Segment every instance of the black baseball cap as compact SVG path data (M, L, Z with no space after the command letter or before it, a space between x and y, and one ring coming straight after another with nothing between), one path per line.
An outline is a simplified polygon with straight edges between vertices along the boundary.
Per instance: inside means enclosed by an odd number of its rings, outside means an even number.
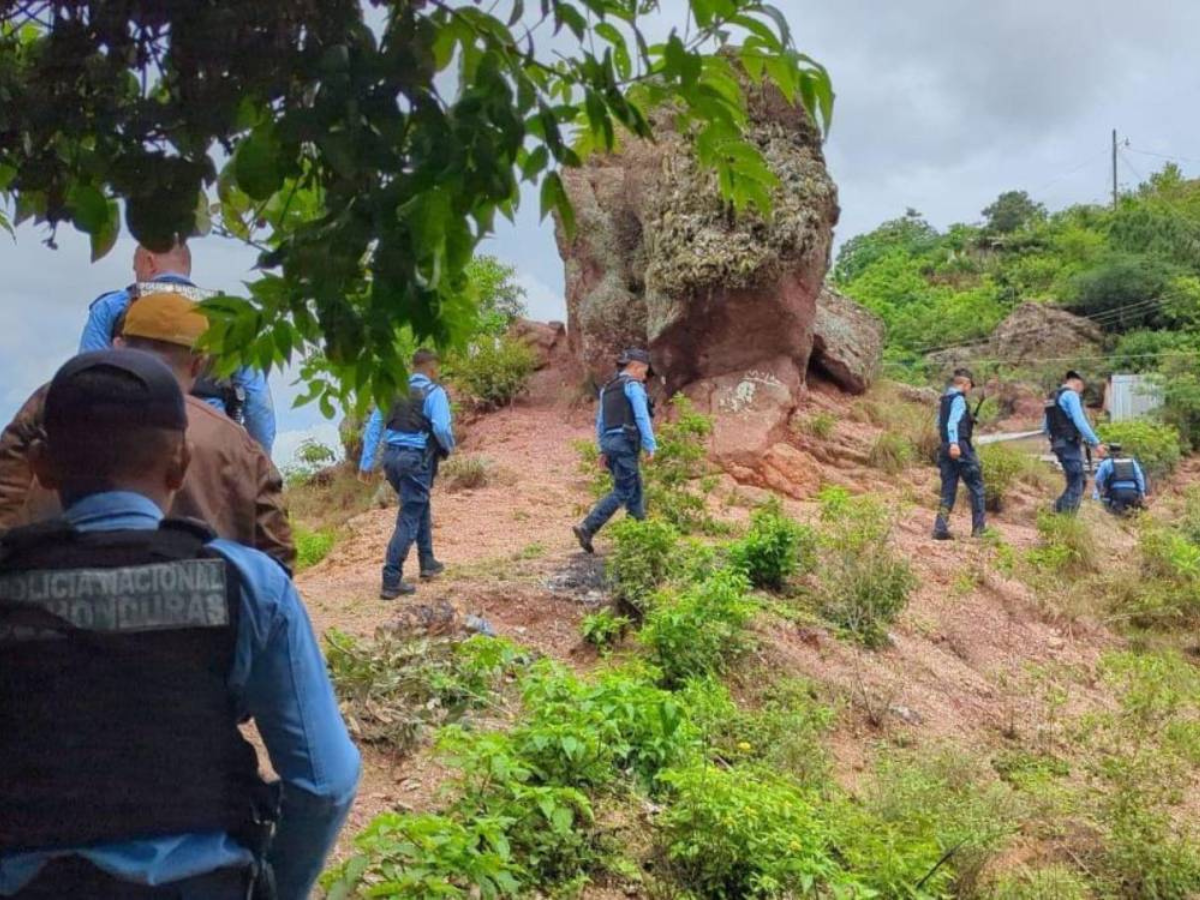
M111 349L80 354L62 366L52 380L45 400L44 425L47 435L84 440L87 427L147 427L178 431L186 431L187 417L184 395L172 371L156 356L142 351L127 349Z
M617 360L618 366L624 367L632 362L640 362L648 365L648 375L655 375L653 368L650 355L648 351L640 348L626 348L620 355Z

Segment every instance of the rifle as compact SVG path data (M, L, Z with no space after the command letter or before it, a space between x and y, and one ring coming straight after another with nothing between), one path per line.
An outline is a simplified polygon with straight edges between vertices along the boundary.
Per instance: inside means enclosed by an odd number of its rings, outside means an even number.
M1084 445L1086 460L1086 465L1085 472L1093 472L1094 470L1092 452L1092 446L1085 441Z

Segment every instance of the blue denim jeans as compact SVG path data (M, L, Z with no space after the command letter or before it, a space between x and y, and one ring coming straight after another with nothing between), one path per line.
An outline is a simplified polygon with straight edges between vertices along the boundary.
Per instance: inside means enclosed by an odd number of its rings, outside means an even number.
M432 540L430 497L435 471L433 455L421 450L398 447L388 447L384 455L383 466L386 477L399 496L399 504L395 529L387 547L382 578L384 588L395 588L402 579L402 569L412 545L416 543L422 568L434 559Z
M1065 489L1055 504L1055 513L1073 515L1077 513L1081 504L1086 487L1087 479L1085 470L1083 450L1079 443L1062 442L1054 444L1052 448L1062 467L1065 479Z
M957 460L951 459L946 447L939 450L938 463L941 482L939 510L935 522L935 533L946 534L949 529L949 518L956 502L960 480L966 488L970 498L972 517L972 533L979 533L986 527L985 494L981 467L977 456L969 444L961 443L959 448L963 451Z
M601 442L601 451L607 459L608 468L613 478L613 490L599 501L584 521L583 526L588 533L595 535L623 505L629 516L640 520L645 518L643 489L639 465L640 446L638 442L622 434L604 436Z

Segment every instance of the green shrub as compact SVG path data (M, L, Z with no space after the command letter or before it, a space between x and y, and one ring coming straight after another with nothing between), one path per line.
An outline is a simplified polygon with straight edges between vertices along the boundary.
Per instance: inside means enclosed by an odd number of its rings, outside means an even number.
M679 593L662 595L647 615L639 639L650 650L652 659L662 672L662 683L669 687L679 686L689 679L719 674L726 670L730 659L744 648L743 627L753 611L745 596L750 584L741 573L725 570Z
M599 464L600 452L594 439L581 439L574 442L574 447L579 456L577 471L579 475L586 479L588 491L592 498L597 500L608 494L612 489L612 478L607 469Z
M990 511L997 512L1002 510L1005 497L1013 484L1018 478L1024 467L1024 455L1015 449L998 444L991 444L979 448L978 455L984 478L986 508Z
M667 522L655 519L641 521L626 518L611 528L615 546L606 561L606 573L615 596L641 613L645 611L655 591L678 570L680 537L675 527Z
M616 614L612 609L603 609L595 613L585 616L581 623L581 634L585 642L590 644L601 650L606 650L618 643L631 623L629 618Z
M835 710L820 702L813 685L803 679L789 678L776 679L764 678L761 689L755 692L750 708L740 708L733 700L727 687L716 679L696 679L688 681L682 691L682 698L694 722L705 735L713 758L728 764L753 762L792 777L800 785L817 789L827 787L829 755L823 743L835 720Z
M490 821L504 824L503 838L514 860L520 863L520 877L527 885L569 883L581 878L597 858L593 810L588 796L578 789L546 778L535 760L527 757L521 732L471 732L455 727L444 731L439 747L449 765L459 772L454 780L459 796L447 812L460 822Z
M536 365L536 355L524 341L506 335L485 339L471 346L468 352L454 355L447 363L447 373L453 383L469 396L474 404L482 408L497 408L511 404L525 389Z
M1099 785L1092 814L1103 841L1093 865L1106 896L1163 898L1167 900L1188 900L1200 892L1200 835L1186 817L1176 819L1171 810L1183 801L1193 782L1194 744L1177 740L1180 723L1196 725L1200 715L1200 677L1192 665L1177 653L1108 653L1099 666L1104 682L1120 701L1120 711L1096 713L1082 721L1077 740L1091 750L1091 772Z
M685 395L678 395L671 400L672 420L659 419L656 428L657 451L653 463L643 467L648 514L667 520L683 533L720 531L707 509L707 501L715 486L715 481L709 477L707 440L712 430L712 419L695 411L694 405Z
M1046 512L1040 512L1037 519L1037 528L1039 535L1039 545L1029 553L1030 561L1038 568L1056 574L1068 576L1079 576L1097 572L1099 565L1099 552L1090 529L1080 517Z
M336 531L331 528L312 529L296 524L293 529L293 539L296 549L296 572L302 571L322 561L332 549L336 541Z
M730 558L734 567L745 575L755 587L776 590L781 589L789 578L798 572L811 571L815 564L816 537L813 531L793 521L784 514L778 501L774 500L753 514L751 528L745 536L730 547Z
M853 498L841 489L827 489L821 493L823 529L820 538L821 549L817 570L820 584L819 598L822 614L854 639L868 646L879 646L887 640L887 627L901 612L917 582L907 562L897 555L890 542L892 524L891 517L878 499L867 495Z
M1160 368L1158 379L1162 387L1163 401L1161 416L1164 422L1175 427L1188 450L1200 446L1200 373L1196 372L1195 357L1187 355L1165 357Z
M1172 473L1181 459L1181 440L1179 432L1173 425L1142 419L1105 423L1099 427L1099 435L1105 443L1121 443L1123 455L1136 456L1148 478L1162 478Z
M952 884L962 892L977 880L984 866L1006 838L1017 831L1022 813L1011 790L989 779L981 764L973 758L953 751L926 751L925 755L895 753L884 757L863 789L861 803L834 817L839 835L838 845L849 869L868 888L878 892L878 896L933 898L949 896Z
M868 461L871 466L879 469L890 475L898 475L912 464L915 454L913 445L907 437L893 432L885 432L876 438L869 451Z
M1186 533L1155 522L1145 522L1139 536L1142 580L1137 591L1125 598L1126 608L1113 610L1140 627L1176 628L1185 627L1200 618L1200 546L1189 539Z
M992 900L1091 900L1094 896L1084 878L1065 866L1051 865L1043 868L1031 869L1024 867L1016 871L1006 872L996 878L986 896Z
M289 485L303 484L313 479L318 473L337 462L337 453L333 448L313 438L306 438L297 449L292 463L283 469L285 480Z
M378 885L387 884L385 896L425 900L474 897L514 897L519 895L521 868L514 862L511 847L504 834L504 822L493 819L480 819L463 824L445 815L388 813L378 815L354 841L356 853L326 873L321 880L329 899L380 896Z
M470 490L485 487L492 479L493 466L490 460L483 456L471 454L456 454L440 464L438 472L439 478L449 491Z
M648 786L662 768L687 763L699 750L699 734L679 699L669 692L656 687L627 672L615 671L594 680L582 679L559 665L545 664L536 667L523 686L523 697L528 719L511 732L513 744L542 782L578 787L608 784L627 770Z
M671 802L658 818L659 839L673 878L692 896L700 898L775 898L809 896L856 896L852 892L829 894L831 887L849 887L852 883L837 863L826 828L810 797L784 779L759 769L703 765L666 771L660 776Z

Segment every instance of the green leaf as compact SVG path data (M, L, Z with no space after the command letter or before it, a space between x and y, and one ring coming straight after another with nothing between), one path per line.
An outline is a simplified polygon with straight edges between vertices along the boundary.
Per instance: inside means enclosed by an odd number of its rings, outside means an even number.
M108 218L107 201L102 191L91 184L75 184L68 194L68 205L71 211L73 222L76 228L85 233L92 234L103 228Z
M96 262L108 254L116 243L120 233L120 210L119 205L114 199L106 202L106 218L100 228L90 234L91 262Z
M545 177L541 186L540 199L541 218L544 219L552 210L556 210L559 214L565 231L568 237L573 237L575 230L575 222L574 211L565 190L558 172L550 172Z
M234 155L234 173L238 185L252 200L263 201L268 199L282 186L283 180L280 164L282 149L273 126L260 126L239 142Z
M549 161L549 152L546 146L540 145L530 152L522 165L522 176L526 181L534 182L539 174L544 170Z

